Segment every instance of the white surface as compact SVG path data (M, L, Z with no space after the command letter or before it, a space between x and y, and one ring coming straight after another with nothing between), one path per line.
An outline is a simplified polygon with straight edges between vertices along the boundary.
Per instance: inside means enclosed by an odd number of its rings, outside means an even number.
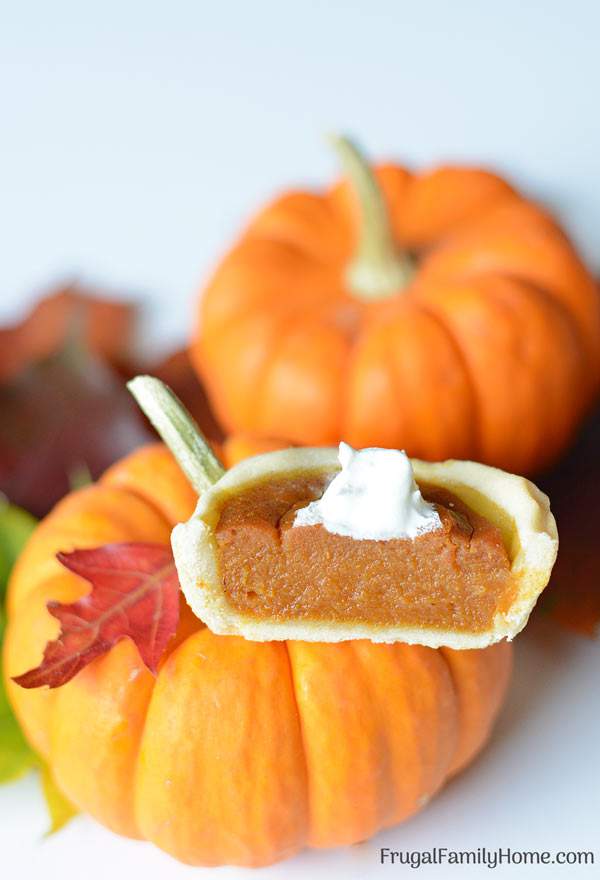
M576 880L600 876L600 777L598 753L600 722L597 699L600 643L568 635L543 622L537 622L518 638L513 688L491 743L475 764L448 785L423 812L399 828L384 832L370 842L342 850L306 852L296 858L264 870L194 869L178 864L148 844L121 839L81 816L51 839L41 840L47 822L33 777L0 789L0 829L2 877L26 880L104 880L108 877L142 877L146 880L175 880L183 877L271 880L306 878L321 880L410 876L423 880L431 878L535 878ZM456 850L503 847L515 850L595 850L596 865L578 867L544 866L523 868L499 867L492 871L486 867L423 867L419 870L379 865L379 847L420 851L443 845Z
M185 335L192 309L192 293L243 221L268 195L293 182L319 184L330 179L335 167L321 136L332 129L350 130L377 156L392 156L423 165L445 159L486 163L510 173L515 181L557 208L593 266L600 265L600 135L596 89L600 72L597 44L600 8L593 0L488 3L466 0L278 2L107 0L94 4L21 1L0 7L2 161L0 165L0 323L19 314L41 287L74 274L137 296L148 303L146 346L168 348ZM520 637L514 689L493 742L477 764L449 786L418 818L370 843L344 851L307 854L273 869L253 874L224 869L218 877L321 878L412 875L409 869L378 866L377 847L424 849L438 844L456 848L597 849L595 868L479 869L422 868L414 877L597 877L600 872L598 664L600 645L539 628ZM147 845L120 840L83 817L52 839L41 841L46 821L33 778L0 790L1 877L40 880L141 876L157 880L218 874L181 867Z
M375 448L355 450L347 443L341 442L337 453L342 468L327 487L322 497L297 511L293 526L323 525L327 531L355 539L390 540L396 538L414 538L421 534L441 528L441 520L434 505L425 502L415 481L411 463L404 451Z
M74 0L5 2L0 5L0 116L2 161L0 165L0 321L19 312L39 289L56 279L77 275L135 294L150 304L145 339L162 348L180 340L189 325L193 293L242 222L269 195L294 182L319 184L331 179L336 167L322 134L336 129L354 133L374 155L427 165L445 159L489 164L506 171L529 191L557 207L595 268L600 265L600 130L598 108L600 6L593 0L504 0L499 4L474 0L304 0L300 2L224 0L109 0L85 4Z

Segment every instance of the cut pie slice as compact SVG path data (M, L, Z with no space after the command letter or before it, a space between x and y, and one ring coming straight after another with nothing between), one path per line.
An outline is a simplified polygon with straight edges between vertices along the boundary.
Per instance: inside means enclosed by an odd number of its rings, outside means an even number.
M547 497L528 480L474 462L449 461L433 464L406 458L402 452L387 450L354 451L344 445L339 450L298 448L271 452L240 462L220 477L212 461L193 478L194 458L198 464L198 439L182 448L169 444L200 490L205 487L193 517L176 527L171 538L181 586L193 611L217 634L237 634L258 641L292 639L326 642L365 638L375 642L408 642L435 647L480 648L517 634L525 625L538 596L548 582L558 549L557 531ZM160 431L166 399L158 409L143 393L136 395Z

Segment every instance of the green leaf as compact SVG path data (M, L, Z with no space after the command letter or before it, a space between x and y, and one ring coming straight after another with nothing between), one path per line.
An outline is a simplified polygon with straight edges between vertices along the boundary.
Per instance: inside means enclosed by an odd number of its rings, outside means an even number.
M46 804L50 821L50 826L47 832L47 836L54 834L67 824L79 811L69 802L58 788L47 765L42 762L40 770L40 775L42 791Z
M5 626L4 597L9 576L18 555L36 525L35 519L25 511L0 500L0 649L2 644ZM11 781L22 775L33 767L37 761L21 730L9 704L4 685L0 654L0 783Z
M31 514L20 508L0 500L0 601L3 599L11 570L21 550L27 541L36 525L36 520Z
M27 743L9 704L1 675L2 671L0 666L0 784L15 780L34 767L37 762L36 756Z

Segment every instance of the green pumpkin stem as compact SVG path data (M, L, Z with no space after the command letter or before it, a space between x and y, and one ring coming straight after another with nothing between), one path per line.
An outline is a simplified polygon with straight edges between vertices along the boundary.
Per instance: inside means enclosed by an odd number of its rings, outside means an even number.
M342 169L357 200L359 216L359 226L358 243L355 254L346 271L346 281L351 293L363 300L376 300L386 298L400 291L410 283L416 270L409 256L401 252L394 241L389 215L380 186L365 156L349 138L335 135L330 139L341 163Z
M213 452L194 419L177 397L165 383L151 376L137 376L126 385L145 414L174 456L192 486L199 495L212 486L224 473L224 469Z

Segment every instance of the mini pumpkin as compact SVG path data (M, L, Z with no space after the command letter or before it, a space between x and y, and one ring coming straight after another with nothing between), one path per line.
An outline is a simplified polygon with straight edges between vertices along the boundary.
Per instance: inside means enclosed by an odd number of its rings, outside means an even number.
M179 627L155 678L144 665L133 642L124 639L58 689L23 690L9 679L38 663L45 643L56 636L57 624L45 608L48 601L72 602L87 592L83 581L57 564L56 552L128 541L168 543L173 525L190 517L197 498L169 452L160 444L138 451L111 468L98 483L69 494L39 526L16 566L9 589L9 622L5 648L5 667L10 698L30 742L47 760L58 785L73 803L119 834L147 840L189 864L262 866L291 855L304 846L329 847L357 842L414 814L454 774L467 764L485 743L505 693L511 664L511 646L504 641L483 650L462 651L360 641L329 644L293 641L259 643L211 633L182 603Z
M203 293L190 353L226 430L307 445L329 445L344 439L356 447L381 446L406 449L410 455L428 460L474 459L518 473L539 471L564 450L597 390L600 364L600 313L597 286L559 226L545 210L522 196L497 175L469 167L444 167L417 175L393 163L371 169L349 140L336 140L347 179L323 194L293 190L261 210L222 262Z

